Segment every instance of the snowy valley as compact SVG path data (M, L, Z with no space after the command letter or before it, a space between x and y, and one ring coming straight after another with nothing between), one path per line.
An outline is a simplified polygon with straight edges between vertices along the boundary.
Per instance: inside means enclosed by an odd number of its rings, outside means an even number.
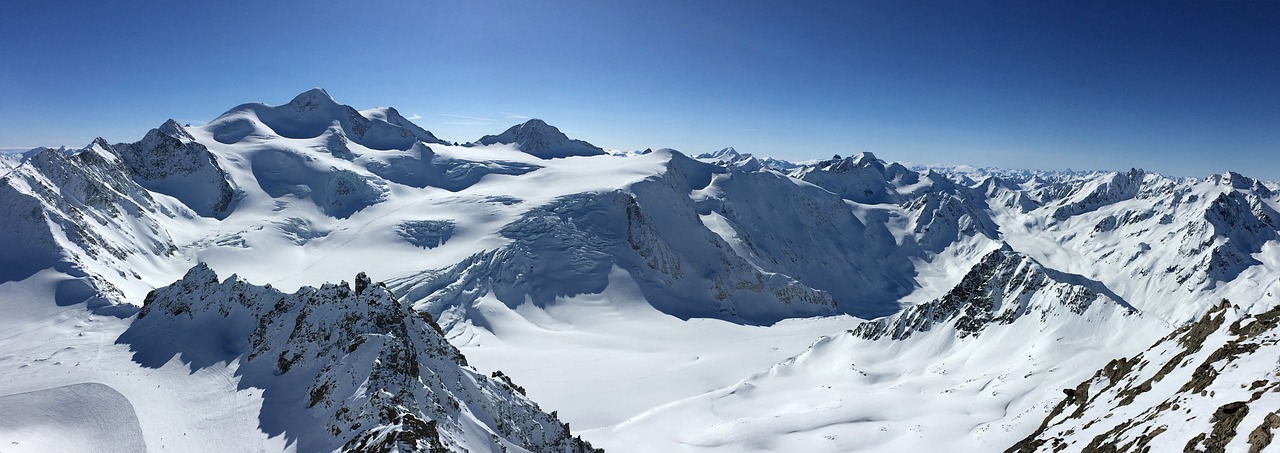
M7 311L0 327L0 451L726 451L926 451L945 444L961 451L1276 450L1271 431L1280 427L1280 314L1280 186L1232 172L1183 179L1146 172L1061 172L909 167L866 152L801 163L760 157L728 149L698 155L667 149L609 153L536 119L465 144L443 140L390 108L357 110L314 88L281 105L241 104L201 127L168 121L133 143L94 141L82 149L41 148L0 158L0 298Z

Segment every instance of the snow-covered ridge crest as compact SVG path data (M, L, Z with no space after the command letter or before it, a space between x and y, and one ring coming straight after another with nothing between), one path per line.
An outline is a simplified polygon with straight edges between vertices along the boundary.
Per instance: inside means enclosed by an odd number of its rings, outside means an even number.
M88 302L88 307L118 313L132 313L134 307L125 303L122 287L139 279L138 268L144 268L155 260L172 259L178 247L160 223L173 217L194 216L186 207L159 196L139 185L128 166L116 155L115 148L99 138L86 148L72 152L43 148L27 153L22 163L0 179L0 214L5 220L5 247L0 248L0 281L19 281L50 266L72 278L65 282L57 304ZM116 269L111 274L100 273L102 268Z
M446 340L429 315L419 314L393 296L381 283L373 283L362 273L356 276L354 288L343 282L285 294L269 286L255 286L234 275L220 283L216 274L201 262L180 280L149 294L136 320L117 340L134 350L134 360L145 367L159 367L176 356L195 371L203 367L235 365L240 388L263 388L264 402L260 428L271 436L283 434L302 451L342 451L509 450L581 452L593 450L590 445L570 435L567 425L542 411L509 380L490 379L467 366L464 356Z
M185 376L183 359L195 363L201 376L242 370L232 399L270 403L339 429L345 440L280 421L269 412L263 429L287 438L359 443L421 438L438 397L452 417L444 392L489 393L460 371L462 387L407 373L408 354L456 368L450 353L421 352L437 340L412 335L413 307L439 318L451 341L487 373L500 368L530 388L530 394L603 444L613 423L717 387L725 391L642 419L670 418L655 435L638 435L643 421L619 427L618 447L808 450L819 444L830 450L914 451L953 441L967 450L1002 448L1029 434L1061 394L1116 355L1135 353L1182 321L1198 319L1213 302L1226 297L1249 309L1273 303L1280 260L1280 203L1275 185L1231 173L1201 178L1172 178L1148 172L1018 172L979 174L908 168L867 154L784 165L729 149L691 159L671 149L628 155L543 159L512 142L468 147L434 142L391 108L352 110L315 89L277 107L249 103L206 126L186 127L167 121L134 146L95 141L83 150L40 150L6 161L1 196L0 300L11 300L12 289L44 285L55 309L139 302L152 288L167 288L196 262L288 289L346 278L366 269L386 278L402 307L364 300L371 290L331 284L293 294L244 288L185 307L169 298L176 315L163 314L154 295L134 334L168 328L146 347L173 349L155 356ZM387 402L351 393L348 366L393 397L417 379L434 392L384 416L339 421L337 400L364 413ZM520 445L479 414L495 413L472 404L451 437L470 445ZM623 397L607 384L636 378L651 369L670 379ZM351 335L331 315L340 311L360 319L407 318L403 323L357 322L361 335ZM611 362L578 375L554 366L601 358ZM14 375L30 376L73 376L46 362ZM846 332L879 317L886 332L872 338ZM770 368L819 336L834 334L787 365ZM133 318L122 308L106 330L115 339ZM83 346L90 343L65 322L57 340ZM231 284L192 278L193 295ZM117 346L114 359L134 370L127 347ZM252 424L257 427L257 407L236 416ZM154 168L159 155L174 158L173 168ZM685 331L692 330L740 335L733 340ZM214 209L230 188L231 201L220 214ZM374 359L395 370L369 373ZM222 401L207 391L192 397ZM258 334L259 319L274 320ZM437 434L453 428L438 420Z
M448 144L428 131L418 126L402 116L393 108L382 108L359 111L349 106L336 102L324 89L316 88L299 94L287 104L275 107L259 103L243 104L228 111L212 121L204 127L212 132L214 139L223 144L237 143L249 137L275 135L288 138L301 139L319 137L335 125L351 140L371 149L384 150L407 150L417 142L433 144Z
M786 172L798 168L798 164L783 160L770 157L758 158L748 153L741 153L731 146L714 152L697 155L695 159L705 162L745 171L757 171L763 169L767 169L782 172Z
M854 335L869 339L888 338L899 340L924 332L950 327L959 338L979 335L990 326L1013 323L1026 316L1037 315L1039 323L1049 323L1049 317L1061 314L1080 316L1094 304L1100 302L1116 305L1108 310L1114 315L1132 315L1138 312L1100 283L1044 268L1039 263L1005 245L985 255L962 279L957 285L940 299L909 307L889 318L863 323L850 332Z

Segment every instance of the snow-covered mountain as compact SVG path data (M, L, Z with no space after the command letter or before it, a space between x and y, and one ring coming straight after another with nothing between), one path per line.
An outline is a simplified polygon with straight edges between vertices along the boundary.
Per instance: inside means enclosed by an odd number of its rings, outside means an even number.
M576 156L589 156L606 154L604 150L582 140L570 139L557 128L539 119L531 119L523 123L511 127L499 135L487 135L474 142L479 145L507 144L513 145L518 149L529 154L546 159Z
M134 360L145 367L159 368L176 356L194 371L221 363L235 363L240 388L262 388L264 399L260 427L270 435L282 434L302 451L352 451L503 450L517 448L533 451L593 451L590 445L570 435L567 425L540 410L509 378L489 378L468 367L465 357L444 338L442 329L427 315L419 313L397 300L381 283L372 283L363 273L356 276L353 288L345 282L305 288L291 294L251 284L234 276L220 283L213 270L200 263L179 281L149 293L131 326L116 339L134 351Z
M0 241L0 295L15 315L0 322L0 399L42 408L75 395L102 403L82 416L110 419L100 425L147 449L199 450L228 435L235 450L430 449L571 451L589 448L569 435L563 419L593 445L619 451L912 451L944 443L979 452L1019 448L1082 448L1108 430L1099 445L1174 445L1152 433L1208 432L1195 448L1211 448L1213 418L1169 424L1161 401L1198 396L1156 381L1126 406L1064 393L1086 381L1120 392L1142 383L1104 384L1092 373L1120 357L1179 354L1168 340L1142 352L1175 329L1191 329L1226 298L1233 314L1268 313L1280 303L1280 186L1229 172L1201 179L1173 178L1147 172L1046 172L959 168L913 168L866 153L798 163L756 157L730 148L693 157L668 149L611 156L536 119L467 145L452 145L388 108L355 110L315 88L282 105L244 104L197 128L168 121L135 143L109 144L100 139L80 150L42 149L0 158ZM60 423L0 424L0 440L47 450L53 439L93 439ZM1275 368L1261 339L1257 349L1214 360L1250 371ZM1134 411L1129 420L1064 417L1060 404L1097 412ZM334 284L362 272L388 284ZM1240 373L1213 365L1225 390ZM1260 405L1241 423L1266 424ZM1234 330L1205 340L1242 343ZM1235 330L1268 325L1260 314ZM1170 377L1190 362L1167 360ZM1211 394L1193 407L1221 407ZM1129 374L1157 372L1145 364Z
M1181 327L1138 354L1113 360L1073 388L1063 389L1065 395L1031 435L1014 445L1010 451L1047 451L1065 448L1125 451L1149 450L1220 451L1261 451L1273 449L1274 432L1280 425L1280 377L1277 373L1280 307L1273 307L1263 312L1251 313L1225 299L1198 320Z

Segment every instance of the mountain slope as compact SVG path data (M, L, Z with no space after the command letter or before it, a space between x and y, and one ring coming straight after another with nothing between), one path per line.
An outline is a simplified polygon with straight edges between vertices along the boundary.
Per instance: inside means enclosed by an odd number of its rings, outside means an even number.
M244 104L230 110L204 126L218 143L232 144L256 137L276 135L293 139L308 139L318 137L334 128L358 144L376 150L404 150L418 142L430 144L448 144L402 116L394 108L383 108L359 111L349 106L337 103L325 90L317 88L299 94L288 103L280 106L273 106L257 103Z
M1012 447L1008 451L1098 451L1173 450L1217 452L1230 451L1262 451L1271 447L1275 429L1280 428L1280 383L1275 370L1275 357L1280 354L1280 307L1252 315L1224 300L1197 321L1177 329L1137 355L1114 359L1078 385L1063 390L1066 396L1048 414L1035 432Z
M269 287L254 286L234 276L220 283L212 270L202 264L191 269L182 280L149 294L135 322L117 339L135 351L134 360L147 367L159 367L176 355L194 371L205 367L235 364L241 387L263 388L262 429L271 435L285 434L302 451L382 451L467 450L592 451L590 445L570 436L567 426L545 413L507 382L488 378L467 367L465 359L445 338L429 316L421 316L399 301L380 284L373 284L361 273L352 288L343 282L286 294Z
M961 338L978 335L990 326L1015 323L1024 316L1036 315L1041 323L1046 323L1051 316L1084 314L1092 304L1101 300L1124 308L1117 310L1112 308L1113 316L1128 316L1138 312L1098 282L1088 281L1084 278L1043 268L1039 263L1004 244L1002 248L989 253L976 264L952 290L939 299L907 308L891 317L862 324L851 333L869 339L889 338L900 340L937 328L950 327Z
M883 320L865 322L845 332L820 339L799 355L729 386L672 403L641 414L597 436L608 445L639 442L648 437L660 437L680 451L918 451L941 442L970 451L990 451L1013 443L1022 419L1039 411L1039 399L1052 395L1044 389L1073 379L1075 366L1096 366L1111 357L1106 348L1121 345L1160 326L1160 322L1142 318L1096 283L1048 269L1006 246L989 252L942 298L907 308Z
M158 128L151 130L141 141L130 144L118 144L114 150L128 167L133 178L149 190L175 197L200 215L206 217L225 218L230 212L236 196L236 189L214 155L203 145L195 141L188 131L171 119Z
M918 450L944 442L974 450L1003 449L1032 433L1063 395L1112 358L1140 353L1170 329L1199 319L1224 297L1250 313L1268 310L1280 286L1280 186L1229 172L1200 179L1174 178L1147 172L1054 172L959 168L910 168L866 153L798 163L759 158L730 148L692 158L673 149L609 155L534 120L476 143L452 146L389 108L357 110L316 89L281 105L243 104L201 127L168 122L131 145L96 141L82 150L42 149L1 159L0 297L15 315L0 322L1 364L13 365L0 388L31 395L59 395L46 385L107 384L130 401L148 447L192 450L218 437L190 427L236 434L236 450L284 450L283 442L324 448L417 436L421 421L437 420L438 441L486 449L553 443L555 424L459 369L441 384L409 372L349 374L346 365L369 372L369 363L458 367L437 336L410 333L419 322L358 321L430 314L441 326L444 338L487 374L501 369L541 404L610 450ZM216 307L191 315L176 295L132 318L150 291L169 294L197 262L238 277L219 283L201 270L189 285ZM360 305L370 293L325 283L364 271L385 278L398 301ZM492 397L524 408L520 428L493 422L507 403L449 406L447 394L479 401ZM355 338L334 311L349 312L371 337L347 353ZM383 393L359 393L350 383L365 378ZM252 307L215 300L242 293ZM255 289L244 280L267 283L278 289ZM128 328L127 343L110 343ZM274 320L260 334L258 319Z

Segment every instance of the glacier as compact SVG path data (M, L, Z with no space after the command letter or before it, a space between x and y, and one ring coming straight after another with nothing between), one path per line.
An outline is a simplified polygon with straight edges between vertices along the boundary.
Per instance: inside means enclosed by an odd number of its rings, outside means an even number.
M529 451L920 451L943 444L970 451L1180 448L1226 451L1268 448L1277 423L1274 315L1280 296L1280 185L1229 172L1198 178L1171 177L1141 170L1058 172L903 165L866 152L802 162L757 157L731 148L695 155L669 149L613 154L536 119L462 145L442 139L388 107L357 110L314 88L281 105L243 103L200 127L167 121L135 142L111 144L98 138L82 149L41 148L0 158L0 241L0 298L12 314L0 322L0 400L53 422L0 424L0 441L37 451L62 435L70 445L106 448L94 439L113 431L126 450L400 451L405 450ZM96 409L72 418L48 408L79 394Z

